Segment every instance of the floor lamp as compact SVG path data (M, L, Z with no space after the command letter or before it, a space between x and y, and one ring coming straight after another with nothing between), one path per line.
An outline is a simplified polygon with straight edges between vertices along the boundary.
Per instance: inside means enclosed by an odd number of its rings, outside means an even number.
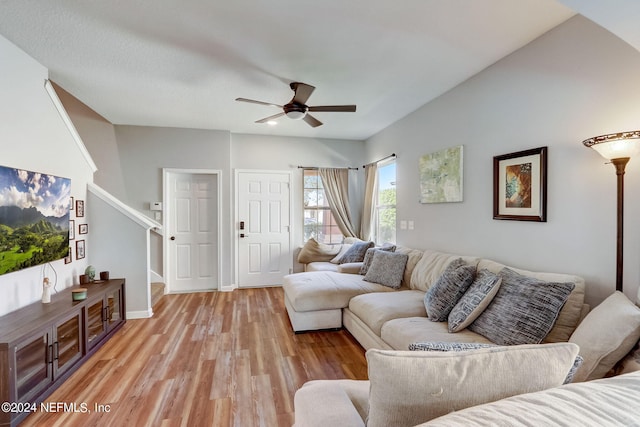
M603 157L608 160L615 166L617 178L617 227L616 250L616 291L623 291L623 235L624 193L624 179L625 167L631 157L637 156L640 152L640 131L630 131L604 135L594 137L583 141L584 145L594 149Z

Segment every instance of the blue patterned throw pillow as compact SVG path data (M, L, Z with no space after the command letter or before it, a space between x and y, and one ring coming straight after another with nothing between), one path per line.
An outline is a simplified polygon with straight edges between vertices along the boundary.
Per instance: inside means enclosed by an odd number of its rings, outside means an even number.
M381 250L382 251L395 252L396 246L394 245L386 245L388 246L370 248L366 251L362 266L359 273L361 275L366 275L371 264L373 260L373 256L375 251Z
M465 263L463 259L459 258L451 262L447 267L443 273L425 295L424 302L428 317L432 321L442 322L447 320L450 312L472 283L475 275L476 267Z
M342 256L338 261L338 264L358 262L363 262L365 254L368 249L374 247L374 242L355 242Z
M482 269L478 273L467 291L457 303L451 311L448 317L448 330L452 333L459 332L467 327L485 310L497 293L501 284L502 278L486 269Z
M499 345L538 344L545 338L552 328L559 313L574 287L575 283L565 283L547 282L530 277L521 275L505 267L499 274L502 279L502 283L494 299L476 320L467 329L480 334Z

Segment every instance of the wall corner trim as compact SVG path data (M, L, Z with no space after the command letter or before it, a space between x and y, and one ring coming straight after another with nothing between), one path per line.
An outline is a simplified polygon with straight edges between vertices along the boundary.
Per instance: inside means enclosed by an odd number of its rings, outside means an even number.
M109 205L113 207L142 227L148 230L154 228L161 229L163 225L151 219L140 213L127 205L100 187L93 183L88 183L87 186L88 191L95 195Z
M50 80L46 79L44 85L47 92L60 116L70 133L75 142L93 173L97 172L97 167L86 147L64 107L57 94Z

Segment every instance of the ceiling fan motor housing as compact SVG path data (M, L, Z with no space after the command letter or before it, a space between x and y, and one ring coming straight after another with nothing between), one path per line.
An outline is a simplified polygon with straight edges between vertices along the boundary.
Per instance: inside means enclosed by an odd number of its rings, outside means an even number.
M302 119L306 115L308 110L308 106L296 102L292 102L283 106L283 109L288 118L295 119Z

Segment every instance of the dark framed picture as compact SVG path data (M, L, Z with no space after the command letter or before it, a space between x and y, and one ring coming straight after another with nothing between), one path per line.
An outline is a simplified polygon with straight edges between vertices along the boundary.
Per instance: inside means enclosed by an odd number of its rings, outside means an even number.
M546 222L547 202L547 157L548 147L541 147L533 149L493 157L494 188L493 195L493 219Z
M69 223L69 240L71 240L75 239L75 222L74 220L70 220Z
M87 234L88 232L88 224L80 224L78 230L79 234Z
M76 241L76 258L77 260L84 259L85 257L86 252L85 247L85 241L83 240L80 240Z
M68 254L64 259L65 264L68 264L72 262L72 249L70 245Z
M85 205L83 200L77 200L76 203L76 217L84 217L85 213Z

